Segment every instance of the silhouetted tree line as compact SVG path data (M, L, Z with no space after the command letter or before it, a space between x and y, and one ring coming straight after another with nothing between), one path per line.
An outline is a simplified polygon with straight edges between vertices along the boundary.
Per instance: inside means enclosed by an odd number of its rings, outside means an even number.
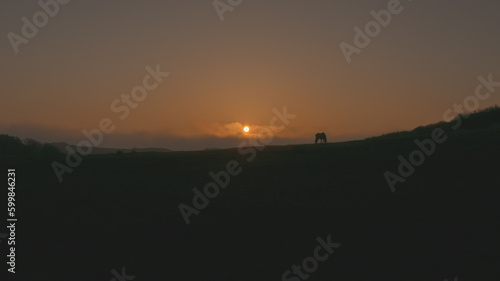
M55 146L45 143L41 143L33 139L29 139L21 140L20 138L3 134L0 134L0 158L12 157L19 158L39 157L43 158L48 157L57 157L63 154Z

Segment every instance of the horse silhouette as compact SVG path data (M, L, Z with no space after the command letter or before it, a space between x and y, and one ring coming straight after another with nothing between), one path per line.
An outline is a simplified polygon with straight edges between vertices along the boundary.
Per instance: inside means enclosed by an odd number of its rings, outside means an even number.
M317 133L315 136L315 143L317 144L319 139L320 142L323 141L323 143L327 143L327 140L326 135L323 131L322 133Z

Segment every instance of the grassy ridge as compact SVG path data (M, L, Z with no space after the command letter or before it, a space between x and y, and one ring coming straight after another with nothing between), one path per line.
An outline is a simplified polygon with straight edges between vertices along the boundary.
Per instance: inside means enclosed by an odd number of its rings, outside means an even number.
M22 246L19 251L19 265L26 276L43 280L110 280L110 269L126 266L128 273L142 280L163 280L165 275L174 280L280 280L283 272L312 254L318 236L325 237L330 233L342 246L312 274L309 280L445 280L458 275L462 280L498 280L500 261L497 224L500 217L500 173L500 153L499 108L470 115L459 130L450 129L450 124L441 123L402 133L359 141L318 145L268 146L250 162L235 149L209 151L96 155L85 157L83 163L60 184L50 167L51 159L44 157L19 161L15 166L18 170L19 213L22 223L18 231ZM396 171L398 154L406 156L417 147L413 142L415 138L427 138L435 127L443 127L450 137L403 183L398 184L396 193L391 193L383 176L386 170ZM192 204L193 188L201 189L212 180L207 173L221 171L229 160L237 160L242 170L199 215L191 217L192 224L186 226L178 208L179 203Z

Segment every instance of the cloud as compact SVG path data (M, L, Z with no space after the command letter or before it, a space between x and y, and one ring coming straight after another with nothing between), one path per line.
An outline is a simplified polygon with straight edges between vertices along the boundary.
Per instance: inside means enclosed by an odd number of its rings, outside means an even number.
M202 127L202 131L207 135L216 136L221 138L232 137L234 138L243 137L244 135L243 129L245 125L244 125L239 122L232 122L234 123L221 124L217 123L213 123L208 126L204 127Z
M99 147L108 148L165 148L175 150L202 150L208 148L229 148L236 147L245 139L252 137L252 134L243 134L243 124L236 122L223 125L213 124L204 128L209 133L193 136L183 136L175 135L165 132L154 133L143 131L139 131L127 133L122 133L104 134L102 143ZM86 139L84 135L80 132L75 130L59 129L41 125L27 124L20 124L6 125L0 124L0 134L6 134L22 138L31 138L43 142L64 142L75 145L82 140ZM275 138L272 144L282 144L297 143L298 139L283 139ZM261 128L258 126L249 126L253 128Z
M247 124L243 124L239 122L234 122L230 123L223 124L217 123L213 123L207 126L199 126L204 135L215 136L221 138L237 138L241 139L254 138L261 138L266 139L272 136L277 136L276 132L280 131L279 136L282 137L292 137L287 130L281 130L278 126ZM250 128L249 132L244 132L243 130L246 125Z

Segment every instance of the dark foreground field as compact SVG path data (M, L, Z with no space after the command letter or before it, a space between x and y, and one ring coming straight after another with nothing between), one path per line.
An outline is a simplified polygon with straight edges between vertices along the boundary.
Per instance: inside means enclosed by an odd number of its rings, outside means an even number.
M17 170L17 253L16 268L18 280L110 280L114 277L110 270L126 268L127 275L135 276L135 280L282 280L283 273L314 254L318 237L342 244L325 260L318 263L317 269L307 276L308 280L454 280L500 280L500 127L493 125L486 128L470 126L453 132L447 130L449 138L403 183L396 184L396 191L392 193L383 175L386 170L396 173L400 154L406 158L416 147L413 140L429 138L431 129L421 128L411 134L400 134L362 141L321 145L269 146L257 153L255 160L247 161L248 155L240 155L236 149L196 152L145 153L87 156L80 165L59 184L48 159L3 162L1 167L14 166ZM211 179L208 172L224 170L230 160L239 161L242 173L231 177L229 185L198 214L190 217L191 223L187 226L178 208L180 202L192 206L193 188L202 189ZM289 274L288 280L299 281L297 275ZM5 260L6 243L0 245Z

